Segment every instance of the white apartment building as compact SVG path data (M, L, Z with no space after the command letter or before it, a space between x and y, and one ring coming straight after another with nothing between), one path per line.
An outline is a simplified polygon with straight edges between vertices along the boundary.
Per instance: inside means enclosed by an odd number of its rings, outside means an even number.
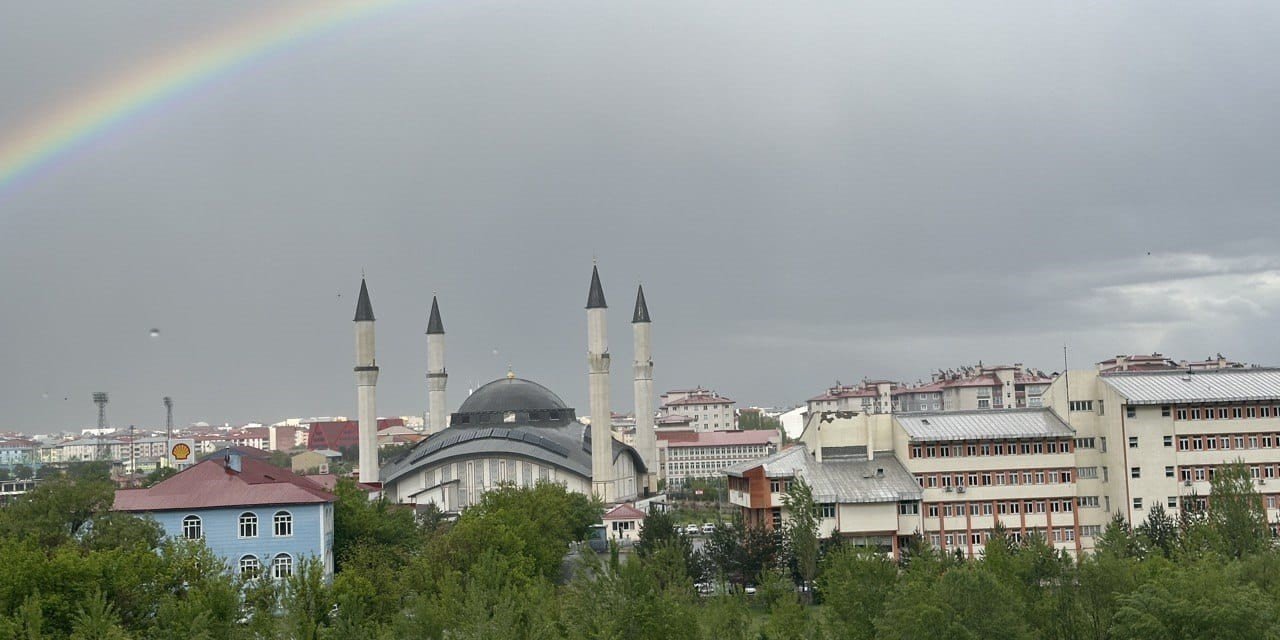
M832 503L823 507L823 531L869 542L895 554L911 535L921 535L940 548L978 555L998 521L1015 538L1037 531L1057 548L1077 553L1089 551L1115 512L1122 514L1134 525L1140 524L1153 504L1160 504L1175 515L1192 500L1204 505L1215 469L1239 459L1249 466L1265 502L1267 518L1275 531L1280 520L1280 369L1250 368L1121 369L1109 360L1097 370L1073 371L1056 379L1043 394L1044 407L893 414L826 412L810 415L801 438L804 447L728 468L731 502L742 507L749 521L775 526L787 518L780 498L790 478L803 476ZM920 494L915 498L896 483L903 473L912 478ZM896 530L886 514L890 504L897 504Z
M734 401L719 395L713 391L699 387L694 389L668 391L660 396L659 424L665 419L669 420L680 416L687 417L690 425L697 431L736 430L738 426Z
M662 476L668 483L679 484L690 478L702 478L719 477L726 467L746 461L762 458L778 451L781 441L781 434L775 430L742 430L706 432L686 431L658 431L658 455Z

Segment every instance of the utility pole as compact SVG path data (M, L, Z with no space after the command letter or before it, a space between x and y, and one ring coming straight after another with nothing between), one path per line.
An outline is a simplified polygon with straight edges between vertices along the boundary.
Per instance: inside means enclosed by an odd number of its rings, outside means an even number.
M131 424L129 428L129 432L130 436L129 440L130 450L130 466L129 485L131 488L136 486L136 449L135 426Z
M173 402L171 397L165 396L163 399L163 403L166 409L166 435L165 466L170 466L172 445L171 441L172 437L173 417Z

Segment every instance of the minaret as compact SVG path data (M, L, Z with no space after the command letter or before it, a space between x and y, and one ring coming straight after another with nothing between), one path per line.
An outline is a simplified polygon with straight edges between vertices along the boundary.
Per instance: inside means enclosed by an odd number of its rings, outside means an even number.
M617 499L613 474L610 393L609 377L610 359L606 338L607 308L597 269L594 265L586 309L587 313L590 421L593 493L607 504Z
M429 411L429 434L438 433L447 427L447 411L446 388L448 375L445 366L445 357L444 330L436 298L434 294L427 331L427 348L428 370L427 374Z
M650 341L651 337L651 321L643 291L643 287L639 285L632 322L633 327L635 430L635 443L648 471L647 484L650 492L656 492L660 472L654 419L653 400L653 366Z
M376 387L379 370L376 364L374 326L375 320L366 284L363 277L354 321L356 326L356 365L354 369L357 383L358 409L359 482L364 483L376 483L380 481L377 445Z

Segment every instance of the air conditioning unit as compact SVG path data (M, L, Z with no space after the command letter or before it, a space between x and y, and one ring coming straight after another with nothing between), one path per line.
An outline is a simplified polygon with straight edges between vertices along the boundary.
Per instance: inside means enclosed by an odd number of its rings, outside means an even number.
M949 493L953 491L953 488L950 486L948 486L944 488L944 491Z
M959 493L965 493L966 491L966 486L962 485L961 485L957 487L956 491Z
M1188 487L1192 486L1192 481L1190 480L1185 480L1183 484L1184 484L1184 486Z

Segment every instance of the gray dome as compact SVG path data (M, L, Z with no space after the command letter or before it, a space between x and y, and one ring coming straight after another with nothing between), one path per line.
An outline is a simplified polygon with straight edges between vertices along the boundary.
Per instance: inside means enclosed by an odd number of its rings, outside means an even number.
M474 426L506 423L511 424L547 423L562 424L576 419L573 409L568 407L555 393L540 384L521 378L509 377L492 381L480 387L467 398L453 415L450 423L460 426L467 425Z

